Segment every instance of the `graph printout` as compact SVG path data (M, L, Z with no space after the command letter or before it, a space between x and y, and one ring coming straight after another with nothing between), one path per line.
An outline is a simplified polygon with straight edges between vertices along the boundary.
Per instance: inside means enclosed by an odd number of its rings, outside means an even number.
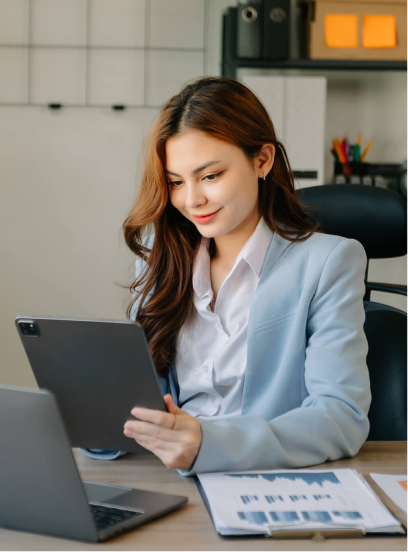
M407 513L407 475L397 475L381 474L371 473L370 475L372 478L380 487L397 505L399 507Z
M367 530L394 529L400 525L398 520L387 510L360 475L354 470L343 469L339 470L285 470L213 473L199 474L198 477L207 496L217 531L229 529L254 531L265 533L270 528L333 528L363 527Z

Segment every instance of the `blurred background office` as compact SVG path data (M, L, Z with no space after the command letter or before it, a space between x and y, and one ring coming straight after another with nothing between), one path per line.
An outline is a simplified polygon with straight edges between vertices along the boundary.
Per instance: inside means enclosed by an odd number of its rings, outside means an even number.
M134 258L125 246L120 227L133 204L143 169L142 141L163 104L189 80L204 75L234 74L254 90L268 108L280 139L286 144L299 187L330 184L335 181L336 141L347 137L351 145L360 140L362 150L372 140L365 162L387 166L383 173L373 174L369 185L388 187L404 196L403 171L393 179L386 171L403 165L407 156L406 64L398 56L367 59L358 66L350 55L348 63L319 63L317 51L312 51L310 29L298 25L306 13L305 25L312 25L305 9L294 0L287 0L287 18L279 5L275 22L287 20L287 52L265 63L261 44L258 61L235 63L237 52L231 55L230 44L243 21L242 10L247 6L234 0L0 0L0 221L1 237L0 306L0 383L36 386L13 322L16 314L123 319L131 294L118 284L130 284L134 275ZM374 259L370 262L369 281L406 284L406 256L393 259ZM374 292L372 298L406 311L406 298ZM246 20L260 18L261 2L254 2ZM340 14L347 14L357 3L341 2ZM241 61L248 55L240 51Z

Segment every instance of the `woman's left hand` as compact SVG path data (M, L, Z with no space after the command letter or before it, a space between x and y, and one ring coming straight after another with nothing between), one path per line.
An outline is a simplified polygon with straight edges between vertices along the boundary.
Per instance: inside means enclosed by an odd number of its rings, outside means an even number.
M154 453L170 469L188 470L192 467L201 445L202 437L200 423L192 416L175 405L170 394L165 394L164 399L168 412L136 407L130 413L139 419L126 422L124 426L124 434L129 437L134 438L137 443Z

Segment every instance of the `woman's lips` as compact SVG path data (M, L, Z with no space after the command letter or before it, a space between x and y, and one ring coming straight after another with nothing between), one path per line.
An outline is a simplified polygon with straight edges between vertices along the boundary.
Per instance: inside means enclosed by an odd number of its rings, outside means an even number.
M214 219L214 218L217 214L221 208L219 210L213 213L206 216L198 217L200 216L193 216L194 219L200 224L204 224L209 222Z

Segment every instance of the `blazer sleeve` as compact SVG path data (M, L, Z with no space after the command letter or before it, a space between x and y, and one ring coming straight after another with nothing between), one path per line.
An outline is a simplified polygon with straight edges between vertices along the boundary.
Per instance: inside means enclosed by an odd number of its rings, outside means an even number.
M366 362L368 346L363 327L365 319L363 300L365 289L364 278L367 259L364 249L358 241L348 239L339 243L328 256L309 307L307 326L307 342L305 354L304 375L308 394L299 407L271 420L255 415L246 415L211 421L199 420L202 432L202 443L198 454L190 470L177 470L183 477L205 472L264 469L299 468L355 455L367 437L369 431L368 412L371 400L369 377Z
M125 451L109 451L101 449L96 449L78 448L85 455L91 458L101 460L113 460L128 453ZM135 264L135 274L137 278L142 272L146 263L140 257L136 257ZM168 392L168 380L159 376L159 382L162 388L163 396ZM151 248L154 238L154 234L143 239L143 245ZM130 318L135 321L138 306L140 301L139 300L133 305Z

